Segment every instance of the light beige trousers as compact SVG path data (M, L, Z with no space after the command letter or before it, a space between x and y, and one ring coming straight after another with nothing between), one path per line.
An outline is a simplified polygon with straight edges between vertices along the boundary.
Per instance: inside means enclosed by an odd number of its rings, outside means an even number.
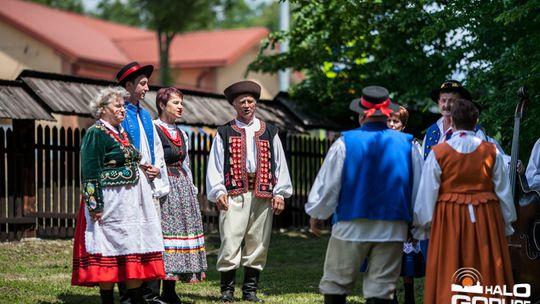
M219 224L221 243L217 261L217 270L223 272L239 268L240 265L260 270L262 270L266 264L267 254L271 236L273 216L270 199L262 199L254 197L254 192L250 191L244 194L228 197L229 206L227 211L220 211Z
M402 258L403 242L354 242L341 240L331 237L329 241L326 256L323 276L319 285L320 291L324 294L351 294L363 263L366 257L368 258L368 267L364 275L363 286L363 294L364 298L393 299L398 279L400 274Z

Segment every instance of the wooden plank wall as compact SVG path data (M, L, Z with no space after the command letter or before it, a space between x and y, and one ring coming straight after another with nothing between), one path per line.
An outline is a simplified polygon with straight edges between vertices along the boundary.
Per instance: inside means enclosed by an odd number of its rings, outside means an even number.
M21 239L22 232L18 230L16 223L22 221L27 222L35 219L36 236L46 238L69 238L74 236L75 221L80 202L80 145L86 130L36 126L35 147L35 212L26 215L23 219L16 211L14 199L12 194L15 183L15 176L9 164L17 148L11 144L13 135L11 130L0 129L0 241ZM280 134L285 151L294 189L294 196L287 200L285 212L274 218L274 228L306 227L309 220L303 209L311 186L332 141L302 135ZM200 203L205 232L218 231L218 212L214 204L206 200L206 180L207 163L213 138L211 135L192 133L189 138L190 160L194 183L199 191L198 198Z

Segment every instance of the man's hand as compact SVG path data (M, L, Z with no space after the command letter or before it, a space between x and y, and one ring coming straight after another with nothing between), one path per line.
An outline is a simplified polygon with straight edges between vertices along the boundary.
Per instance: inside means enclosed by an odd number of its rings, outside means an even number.
M157 177L160 175L160 171L158 167L154 166L149 164L145 166L145 172L149 180L152 181Z
M274 196L271 200L273 213L276 215L278 215L283 211L285 207L285 203L283 198L279 196Z
M318 237L320 237L320 230L322 229L324 222L324 220L317 219L313 218L310 218L310 232L314 235Z
M228 196L225 194L221 194L218 198L216 202L216 207L217 205L218 210L223 211L227 211L228 209Z

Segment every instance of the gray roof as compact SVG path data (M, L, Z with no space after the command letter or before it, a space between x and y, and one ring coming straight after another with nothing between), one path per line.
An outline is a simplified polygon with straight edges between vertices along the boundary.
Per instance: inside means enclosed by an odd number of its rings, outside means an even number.
M0 118L23 119L46 120L55 120L54 117L49 114L49 110L43 107L37 99L33 97L22 82L18 81L10 81L0 80Z
M104 87L117 85L113 82L97 79L86 78L25 70L18 76L54 113L90 116L89 104L93 97ZM182 124L215 127L222 125L231 120L236 116L235 110L227 101L223 95L187 90L182 90L184 97L184 116L177 122ZM298 132L303 132L305 127L293 112L277 100L262 100L258 103L257 116L262 119L272 123L281 129ZM157 117L155 102L156 93L159 87L151 87L151 90L147 93L143 102L143 107L149 111L153 118Z

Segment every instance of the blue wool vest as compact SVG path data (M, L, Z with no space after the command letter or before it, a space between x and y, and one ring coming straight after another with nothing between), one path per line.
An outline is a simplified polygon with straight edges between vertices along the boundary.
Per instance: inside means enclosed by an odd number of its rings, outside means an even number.
M342 179L342 185L336 215L336 221L349 221L357 219L384 220L396 220L411 221L411 200L413 173L411 160L413 136L388 129L385 123L366 123L360 128L344 132L343 137L346 151Z
M438 123L435 123L429 127L426 132L424 148L424 156L423 154L424 160L428 157L429 153L434 145L438 144L441 134L440 130L437 124ZM476 132L482 128L479 124L476 124L474 130ZM447 134L446 135L446 140L450 139L452 133L451 132Z
M149 146L150 149L152 165L156 164L155 163L154 146L154 140L153 125L151 117L149 113L144 109L139 106L136 106L130 103L126 102L127 106L126 115L125 119L122 123L122 126L131 137L133 140L133 144L138 151L140 151L140 130L138 120L138 116L140 117Z

